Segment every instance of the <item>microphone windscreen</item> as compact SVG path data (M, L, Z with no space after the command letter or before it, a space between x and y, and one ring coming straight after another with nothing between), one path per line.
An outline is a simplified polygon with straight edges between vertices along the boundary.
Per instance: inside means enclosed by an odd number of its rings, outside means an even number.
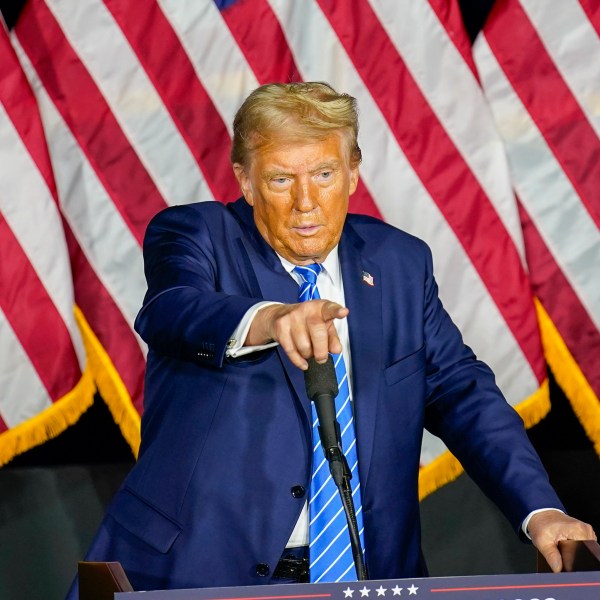
M339 390L333 360L331 355L329 355L327 362L323 364L317 363L314 358L308 359L308 369L304 372L306 389L308 397L311 400L320 395L329 395L334 398L337 396Z

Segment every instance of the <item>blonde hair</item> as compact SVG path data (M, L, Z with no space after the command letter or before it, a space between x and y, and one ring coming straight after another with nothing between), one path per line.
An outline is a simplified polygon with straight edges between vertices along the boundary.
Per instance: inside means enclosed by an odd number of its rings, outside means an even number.
M237 112L233 124L233 142L230 156L231 162L247 167L250 154L256 149L267 146L277 141L292 142L323 139L332 133L339 132L347 149L351 165L356 166L361 162L361 151L357 143L358 129L358 117L356 98L344 93L339 94L329 84L322 82L301 82L288 84L274 83L264 85L254 90L246 99Z

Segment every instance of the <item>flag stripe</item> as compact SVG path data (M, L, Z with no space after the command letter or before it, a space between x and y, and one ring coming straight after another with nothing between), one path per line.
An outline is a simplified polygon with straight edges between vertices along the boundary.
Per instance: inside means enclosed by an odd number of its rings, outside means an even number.
M471 171L458 154L454 145L396 51L366 0L356 0L348 11L348 5L336 3L332 0L318 0L320 4L373 96L381 108L392 130L410 162L464 246L468 255L492 296L531 365L536 365L539 349L537 326L530 302L521 292L529 286L516 248L493 207ZM402 97L402 112L392 99ZM428 131L426 147L420 140L424 131ZM475 233L483 230L489 233L489 238ZM377 47L376 53L368 50Z
M457 47L462 46L468 41L465 33L460 37L456 27L448 29L448 24L439 21L427 2L413 2L408 18L396 19L397 3L393 0L371 0L373 10L399 56L405 61L406 67L455 147L454 151L462 158L487 196L514 242L522 262L524 262L522 237L505 155L492 140L499 141L491 113L484 97L478 80L463 59ZM427 24L427 36L422 35L422 29L413 27L414 22ZM461 93L455 93L459 81ZM470 115L469 119L464 118L465 113Z
M7 35L3 31L0 37L4 60L0 62L0 78L5 82L0 87L0 163L4 167L3 176L0 180L0 208L64 322L70 332L80 368L85 368L85 354L74 319L72 286L64 283L70 281L71 277L66 246L62 238L62 224L57 205L55 184L36 102ZM23 208L25 204L36 214L35 220ZM52 252L48 251L48 242L53 239Z
M273 11L266 0L258 0L254 2L236 2L223 9L221 14L248 63L254 72L258 81L262 83L300 81L300 74L288 46L282 29ZM260 27L256 27L256 23L260 23Z
M32 268L61 319L65 328L73 334L73 350L77 353L79 367L83 370L85 363L84 349L79 338L73 312L74 299L71 286L64 283L71 280L71 272L68 261L67 249L63 239L62 223L55 202L46 186L46 183L29 154L23 140L18 134L13 122L0 103L0 163L4 168L4 175L0 181L0 210L25 256L28 265ZM31 211L30 215L22 209L25 203ZM56 238L50 253L48 242ZM22 175L25 171L30 175L24 180ZM19 309L23 310L24 306L19 303ZM33 213L36 219L30 218ZM27 126L22 122L22 128Z
M79 59L82 67L86 69L119 126L163 198L170 198L172 203L189 201L188 193L199 185L206 187L197 163L178 133L176 127L164 106L155 88L140 64L123 32L101 0L91 0L71 6L54 0L45 0L47 4ZM88 26L91 21L95 27Z
M544 240L582 303L595 323L600 328L600 279L589 276L588 264L600 264L600 231L585 208L554 154L504 73L493 52L493 48L486 43L487 35L477 43L477 59L483 82L497 114L497 126L505 138L516 191ZM560 205L560 210L548 210L548 206ZM519 122L519 127L515 129L514 122Z
M522 0L522 6L539 36L549 57L555 65L566 86L568 86L597 136L600 134L600 112L597 106L596 87L600 72L600 38L586 17L578 0L561 0L561 18L557 20L552 10L551 12L537 0ZM572 31L577 31L577 44L565 44L564 41Z
M53 142L50 148L55 167L57 185L60 192L62 214L96 272L131 326L142 302L145 285L141 247L109 196L101 181L97 178L84 153L47 94L36 72L17 42L15 46L26 74L38 98L38 102L48 128L53 132Z
M79 379L80 375L78 360L73 347L68 329L65 324L3 215L0 212L0 237L2 241L0 262L2 263L2 284L0 288L0 306L47 390L52 400L58 399L72 389ZM32 318L30 307L34 307L43 318Z
M597 0L579 0L580 3L585 13L587 18L600 37L600 5Z
M136 154L123 134L110 109L91 77L73 50L56 20L44 3L36 2L34 15L27 15L33 4L27 4L16 27L18 38L41 79L46 90L73 134L136 239L141 245L146 226L152 216L166 205ZM56 78L56 73L61 73L60 81Z
M462 11L459 3L446 0L428 0L429 5L436 14L440 23L446 30L449 38L454 43L467 67L472 71L474 77L478 77L472 53L471 44L466 32L463 20ZM430 62L430 67L436 68L436 60ZM387 21L382 21L382 25L386 25ZM417 4L417 9L423 8ZM377 3L373 3L374 9ZM445 58L440 55L439 58Z
M65 221L64 233L71 259L77 303L114 364L137 410L141 413L145 347L131 328L141 302L145 285L141 249L87 162L86 158L42 86L41 82L17 40L13 40L22 65L34 89L48 128L53 132L51 149L57 169L58 188L61 192L61 207Z
M77 303L97 337L110 357L126 388L136 409L141 415L143 404L142 397L145 361L138 339L107 289L100 280L88 261L71 232L67 230L66 234L75 280L75 290Z
M189 172L180 177L182 188L189 190L177 197L167 196L169 203L215 199L230 200L239 195L239 188L229 164L230 137L225 124L196 76L193 66L169 23L156 2L149 2L141 15L138 1L105 0L106 5L121 28L155 87L202 172L210 191L199 184L197 193L190 193L190 180L194 180ZM181 159L179 155L175 160L168 161L170 166ZM171 50L167 53L163 51L166 46Z
M0 432L16 426L53 405L47 389L25 351L1 308L0 309L0 356L2 356L2 370L11 375L2 377L2 394L0 394ZM0 449L4 438L0 437Z
M0 433L7 431L9 428L4 420L0 414ZM2 318L0 315L0 319Z
M537 32L520 4L500 2L495 5L490 18L490 24L485 31L485 37L492 51L497 58L507 78L544 137L595 223L600 229L600 197L597 193L597 183L600 179L600 160L581 160L581 156L595 157L600 150L599 140L574 96L568 88L547 52ZM511 58L517 53L523 60L516 61ZM504 19L497 18L501 10L505 10ZM561 114L561 121L557 125L556 114Z
M600 339L597 326L592 320L552 255L525 208L521 204L520 208L527 248L527 256L531 271L531 279L536 295L543 299L544 307L555 324L561 324L561 335L590 384L596 390L600 390L600 372L597 358L600 354Z
M25 76L19 64L18 58L5 30L1 27L0 38L0 54L3 58L0 62L0 100L11 119L15 128L35 163L39 172L43 177L52 196L57 203L56 186L51 170L49 155L42 124L40 118L32 118L32 114L39 115L35 98Z
M231 125L238 108L247 94L258 86L258 82L215 4L210 0L199 2L183 2L179 0L157 0L160 6L186 51L194 67L196 74L228 128L231 134Z

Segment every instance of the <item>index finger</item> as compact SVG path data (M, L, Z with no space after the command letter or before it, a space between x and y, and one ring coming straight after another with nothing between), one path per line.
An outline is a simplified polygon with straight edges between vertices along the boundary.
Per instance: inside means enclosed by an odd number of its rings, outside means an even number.
M336 318L341 319L345 317L349 314L349 309L337 303L330 301L324 303L321 310L321 315L324 321L328 321L332 320Z

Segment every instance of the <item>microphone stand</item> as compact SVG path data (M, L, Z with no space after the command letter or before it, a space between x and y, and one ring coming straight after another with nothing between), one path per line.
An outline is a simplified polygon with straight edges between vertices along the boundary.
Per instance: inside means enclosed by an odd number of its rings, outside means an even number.
M358 581L368 580L368 574L361 546L350 480L352 475L346 458L337 443L335 446L324 447L325 456L329 464L330 471L332 478L338 489L348 525L352 553ZM336 419L335 425L339 437L339 425ZM319 431L321 435L321 426L319 426Z

